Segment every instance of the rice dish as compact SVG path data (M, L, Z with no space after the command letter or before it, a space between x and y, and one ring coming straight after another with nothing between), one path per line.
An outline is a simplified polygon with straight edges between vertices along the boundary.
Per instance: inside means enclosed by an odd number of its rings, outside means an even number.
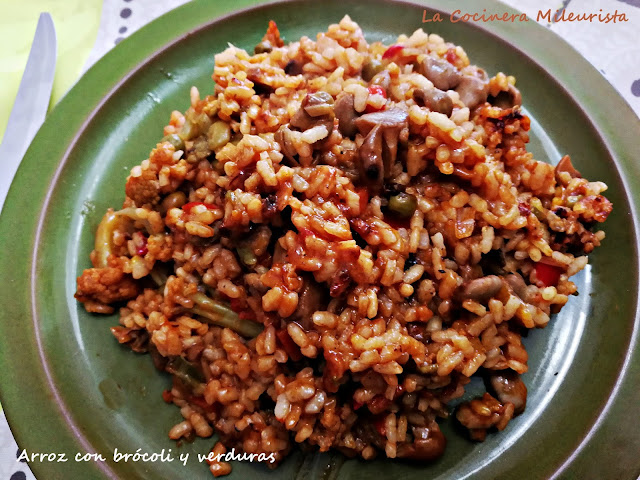
M367 42L359 26L347 17L316 36L285 44L274 21L253 54L232 46L215 56L213 93L203 96L193 87L190 107L184 114L174 110L161 140L127 178L123 208L107 211L99 226L90 267L78 278L76 297L89 312L109 314L119 308L120 324L110 329L119 342L138 352L148 352L157 368L172 375L172 384L162 397L179 407L184 420L168 432L173 440L219 435L213 453L231 450L272 457L274 467L296 446L323 451L333 449L368 460L380 456L427 462L441 457L447 444L437 422L452 415L447 404L462 396L473 374L485 379L487 394L456 406L453 415L474 440L483 440L490 431L501 430L525 408L527 390L519 375L526 373L528 356L520 338L528 329L543 328L577 291L570 277L586 267L588 255L605 237L597 227L612 211L604 183L584 179L566 155L555 166L536 160L526 149L531 121L521 110L522 98L513 77L499 73L492 77L471 62L462 48L419 30L388 45ZM209 465L214 476L229 474L230 464L214 460Z

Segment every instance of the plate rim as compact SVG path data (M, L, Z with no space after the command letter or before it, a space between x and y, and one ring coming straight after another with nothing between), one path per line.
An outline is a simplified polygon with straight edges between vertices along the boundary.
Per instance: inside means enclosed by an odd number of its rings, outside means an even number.
M45 146L47 133L53 130L56 117L64 116L81 93L84 97L85 86L101 82L98 77L104 70L112 68L121 78L111 85L105 85L91 96L99 100L83 110L86 114L84 119L68 136L70 140L55 164L47 165L48 170L54 170L52 178L43 180L46 190L42 203L36 202L34 209L38 212L36 234L33 238L33 256L28 257L30 276L24 281L29 287L31 302L26 309L32 317L32 326L42 371L55 398L58 394L47 365L46 354L42 349L35 298L35 281L37 262L37 248L42 227L42 216L48 207L50 196L70 153L96 114L121 87L142 68L183 39L226 19L249 11L287 3L297 3L301 0L283 0L265 3L258 0L247 0L245 8L237 9L228 2L218 2L214 8L205 0L196 0L170 11L137 31L102 58L85 74L57 105L37 134L30 147L11 187L0 220L0 244L4 245L11 223L16 223L17 207L20 203L18 189L27 183L26 165L31 165L37 161L36 152ZM585 115L615 164L630 207L631 220L637 232L640 204L638 166L621 154L616 141L621 132L605 131L602 122L597 121L596 103L591 106L580 101L581 95L567 88L562 75L554 77L563 90L563 95L568 96ZM639 353L637 346L640 324L640 306L636 298L634 322L623 364L605 405L579 445L554 474L553 478L561 476L596 434L619 396L631 372L640 378ZM554 39L556 49L566 50L575 57L583 73L613 93L616 105L601 108L600 112L607 110L620 110L612 123L617 123L631 115L636 124L636 131L640 132L640 119L612 85L575 49L554 32L538 37L541 44ZM0 394L7 418L17 441L22 444L32 434L12 421L13 413L9 413L15 400L5 392L13 389L2 381L3 388ZM469 24L468 27L476 28L509 44L550 75L545 66L549 62L540 61L514 43L497 28L488 28L483 25ZM450 11L444 0L421 1L383 0L387 2L429 8L435 10ZM69 419L65 423L74 433L72 440L77 439L84 448L82 435L62 402L51 402L53 409ZM172 32L158 39L151 34L163 24L171 22L174 28L178 17L185 13L179 34ZM5 303L16 294L3 281L0 285L0 299ZM191 10L196 13L203 9L212 15L207 20L194 22L187 12ZM30 468L42 478L48 478L49 468L42 463L34 463ZM0 253L0 267L11 264L10 248L1 248ZM152 52L129 50L130 55L125 54L125 47L137 43L151 46ZM508 10L516 10L494 0L476 0L474 8L498 4ZM118 478L106 463L101 471L110 478ZM0 368L10 368L11 362L0 353ZM124 56L139 60L118 65L118 58ZM543 27L535 23L529 30L548 31ZM637 259L640 243L636 236L634 246ZM6 323L6 317L0 312L0 316ZM0 323L0 332L6 327ZM627 175L635 170L636 176ZM636 269L636 286L639 275Z

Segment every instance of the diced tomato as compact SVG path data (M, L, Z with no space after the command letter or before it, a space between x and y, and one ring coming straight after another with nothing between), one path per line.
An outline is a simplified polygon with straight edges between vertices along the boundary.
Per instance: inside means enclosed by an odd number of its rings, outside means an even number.
M383 59L388 59L393 57L399 53L404 48L402 45L396 44L391 46L386 50L382 56Z
M172 403L173 399L173 397L170 390L164 390L162 393L162 397L165 402L168 403Z
M209 210L218 208L215 205L202 202L190 202L184 205L183 204L182 210L186 212L186 213L190 213L192 209L196 206L200 205L204 205Z
M377 395L371 399L368 403L368 407L369 411L375 415L380 414L386 411L390 407L392 402L383 395Z
M265 38L271 42L273 46L280 47L284 46L284 42L281 38L279 30L275 21L269 20L268 28L266 33Z
M238 314L238 318L245 320L256 320L256 317L254 313L251 309L246 307L243 302L238 299L229 298L228 300L231 310Z
M388 215L384 215L384 221L388 224L393 228L398 229L402 228L409 229L410 227L410 222L411 218L402 218L394 216Z
M381 85L373 85L369 86L368 90L371 95L380 95L386 99L387 95L385 90ZM371 105L367 105L365 109L365 113L372 113L378 111L385 110L385 104L381 108L377 108Z
M330 350L325 350L323 355L326 361L326 365L324 375L338 380L343 376L345 371L347 370L348 366L343 359L343 354L339 351L328 349Z
M458 61L459 58L456 52L456 48L449 48L445 54L445 58L449 63L454 64Z
M133 233L133 239L136 246L136 254L143 257L148 253L147 242L147 238L142 232L138 231Z
M353 410L355 411L361 408L364 404L360 402L354 400L353 403Z
M239 312L238 317L242 320L253 320L253 321L257 320L257 319L253 311L252 311L248 309L243 311Z
M535 265L536 278L546 286L553 286L557 285L559 279L562 272L560 268L545 263L539 262Z
M347 268L343 267L330 279L329 292L331 297L336 298L343 294L352 282L352 278ZM358 255L350 262L340 261L344 264L355 263L355 262L359 256L359 250L353 250L345 257ZM339 257L344 256L340 254L339 253Z
M371 95L375 95L377 94L382 96L387 99L387 95L385 90L381 85L377 85L375 84L370 86L369 86L368 90Z
M373 424L376 429L381 436L385 437L386 435L385 417L383 416L382 416L376 420Z
M357 190L357 195L358 193L360 199L359 201L360 215L362 215L366 209L367 206L369 201L369 194L368 189L364 188L361 188Z
M531 212L531 209L529 205L525 203L521 202L522 203L519 203L518 207L520 214L524 216L528 216Z
M306 238L311 236L315 236L314 232L311 230L307 228L299 228L298 234L300 238L303 243Z
M298 361L302 359L302 355L299 347L291 338L286 330L279 330L276 335L281 344L283 348L287 353L290 359L294 361Z
M242 311L243 310L243 306L242 302L238 299L233 299L233 298L229 300L230 307L234 312L238 313Z

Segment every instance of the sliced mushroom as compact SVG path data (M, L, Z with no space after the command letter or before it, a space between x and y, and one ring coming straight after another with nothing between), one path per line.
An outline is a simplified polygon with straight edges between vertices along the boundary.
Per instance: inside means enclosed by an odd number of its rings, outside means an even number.
M287 125L283 125L275 132L274 139L280 144L282 153L292 166L299 166L299 163L297 159L298 153L293 144L291 137L292 132Z
M443 91L437 88L430 89L432 90L415 89L413 93L413 97L417 104L428 108L433 111L445 114L445 115L450 116L453 110L453 103L450 97Z
M461 302L467 299L474 300L478 302L484 302L495 296L500 291L503 286L503 282L500 277L493 275L487 276L471 280L464 283L459 287L456 293L456 299Z
M476 410L479 406L482 413L477 412L471 406L474 401L461 403L456 410L456 419L465 427L472 431L477 430L485 430L490 428L496 424L500 417L487 409L482 408L479 400L475 399Z
M315 93L307 94L303 100L299 109L290 120L290 125L303 131L318 125L325 125L330 133L332 129L333 123L331 106L327 97L331 97L331 102L333 102L332 96L325 92L317 92Z
M476 67L471 75L463 75L460 82L455 89L459 94L461 102L471 109L472 109L483 103L487 100L489 92L489 80L485 71Z
M456 411L456 418L463 426L467 428L472 439L482 441L486 438L487 431L494 427L499 430L503 430L512 418L515 409L513 404L509 402L503 404L487 392L481 397L465 402L459 405Z
M506 262L506 256L502 249L494 249L483 255L478 265L481 267L484 274L493 274L501 276L506 274L505 270ZM472 276L476 277L477 275Z
M378 178L376 189L382 188L382 178L386 178L390 175L392 165L396 162L399 140L402 132L408 128L408 116L406 112L397 108L362 115L354 121L361 134L367 136L363 147L367 146L364 154L361 147L361 156L366 177L370 181L374 178ZM380 159L382 163L382 177L378 177L378 169Z
M333 106L334 102L333 98L329 93L322 91L308 94L303 102L302 108L312 117L319 117L325 115L331 115L333 111Z
M358 129L363 135L369 132L374 126L379 125L386 128L393 127L401 129L407 126L408 122L408 113L398 108L391 108L391 109L365 114L359 117L355 120L355 124Z
M373 85L378 85L382 87L386 92L389 89L391 81L390 75L387 70L383 70L378 73L372 78L370 83Z
M567 172L571 178L582 178L580 172L576 170L571 161L569 155L565 155L558 164L555 169L555 173L556 179L558 183L562 183L559 173L563 172Z
M298 322L303 329L307 330L312 327L312 316L316 311L321 310L326 303L325 290L321 288L319 284L312 278L304 277L302 289L298 292L299 298L297 307L290 320Z
M286 65L284 69L285 73L288 75L296 76L302 74L303 72L302 64L298 61L294 59L291 59Z
M402 443L397 446L397 457L400 458L423 461L431 461L441 457L444 452L446 445L446 439L435 422L432 422L428 427L413 427L414 442L412 444Z
M528 303L530 302L530 295L528 290L527 285L521 275L517 273L507 275L503 278L511 288L515 294L523 300Z
M366 137L359 151L360 158L361 176L365 183L372 185L378 190L382 187L384 175L384 166L382 152L382 144L383 138L381 125L377 124Z
M302 131L309 129L316 125L316 120L305 111L304 108L300 108L293 116L290 121L290 125Z
M265 73L258 67L251 67L247 72L247 77L250 81L254 83L254 90L258 95L262 94L269 95L274 92L274 88L267 83L267 77Z
M453 65L447 61L439 58L427 57L419 64L418 71L433 83L436 88L445 91L457 87L461 81L462 77L461 73Z
M494 392L500 402L504 404L510 401L514 406L514 413L519 414L523 412L526 406L527 392L526 386L517 373L510 370L505 370L492 373L489 377L489 386Z
M522 103L522 98L519 90L513 85L509 85L508 90L499 92L495 97L491 96L488 99L489 103L500 108L505 109L513 108L515 106L520 106Z
M334 113L338 121L338 131L345 137L353 137L357 132L357 128L354 121L359 117L354 107L354 98L352 94L348 93L340 93L337 98L334 105Z

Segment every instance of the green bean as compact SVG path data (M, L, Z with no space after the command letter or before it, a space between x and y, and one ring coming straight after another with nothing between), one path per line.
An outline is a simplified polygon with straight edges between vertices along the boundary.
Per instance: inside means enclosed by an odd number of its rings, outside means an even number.
M199 390L203 388L206 380L200 370L193 364L181 356L175 356L167 364L165 368L166 371L177 377L187 386Z
M253 266L257 264L257 257L250 248L246 247L239 247L235 250L237 250L239 256L242 263L248 266Z
M227 144L231 139L231 132L230 125L226 122L220 120L215 122L209 127L207 135L208 139L208 145L211 150L215 150Z
M156 267L154 267L150 272L150 274L149 274L153 281L157 284L160 289L163 289L168 279L166 272L165 272L160 269Z
M415 196L408 194L404 193L400 193L400 194L393 196L389 199L389 210L390 210L402 217L407 218L411 217L415 211L417 207L417 201Z
M167 142L171 143L174 147L176 151L180 150L184 150L185 146L184 141L178 134L172 134L165 136L162 140L163 142Z
M108 258L113 252L113 247L112 240L114 231L120 225L120 218L117 211L116 213L111 209L109 209L102 219L98 227L96 234L94 247L97 253L97 267L104 268L108 266Z
M262 326L259 324L250 320L240 319L238 315L227 306L210 298L199 292L194 294L190 297L196 304L190 311L195 314L205 318L209 323L220 326L225 328L229 328L246 337L256 337L262 330Z
M531 210L537 218L541 221L543 221L546 217L541 201L537 198L533 197L530 202Z
M228 315L236 315L235 312L225 305L212 299L204 294L199 292L197 292L190 297L198 306L209 311L221 316Z
M204 319L208 323L221 327L231 329L243 336L252 338L257 336L262 330L262 326L259 324L250 320L244 320L239 318L233 311L231 315L219 315L204 309L198 307L194 307L189 310Z

